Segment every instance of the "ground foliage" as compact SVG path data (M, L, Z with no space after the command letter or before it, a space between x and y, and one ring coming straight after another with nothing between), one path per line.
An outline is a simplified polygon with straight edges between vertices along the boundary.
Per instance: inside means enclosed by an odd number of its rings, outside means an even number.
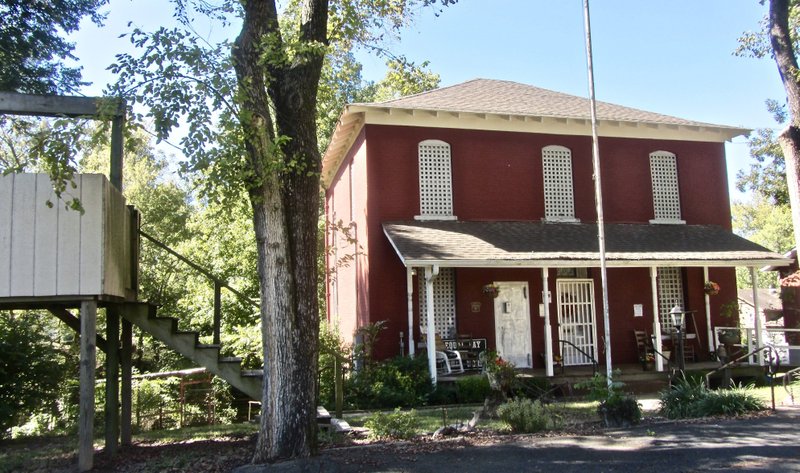
M765 402L757 396L751 388L740 386L733 388L712 390L707 388L702 378L691 378L686 377L678 379L672 386L660 393L660 412L665 416L672 419L704 417L722 415L733 416L766 410Z

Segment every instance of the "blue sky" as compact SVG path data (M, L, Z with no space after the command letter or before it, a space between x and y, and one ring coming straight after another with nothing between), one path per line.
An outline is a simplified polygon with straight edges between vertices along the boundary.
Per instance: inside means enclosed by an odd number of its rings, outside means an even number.
M770 58L760 60L733 56L738 37L746 30L756 30L767 9L754 0L591 0L592 29L597 99L604 101L699 121L751 128L778 127L764 106L765 98L784 100L785 95L774 63ZM478 77L516 81L580 96L588 95L581 0L461 0L436 17L431 10L421 10L414 25L403 33L401 40L390 44L389 49L417 62L430 60L430 69L440 74L444 86ZM85 79L95 84L85 89L86 95L99 94L106 83L114 79L105 69L113 60L114 53L131 48L127 41L116 36L128 30L127 22L150 29L173 22L167 0L111 0L106 26L99 29L88 23L73 38ZM748 149L744 138L738 138L726 146L731 187L736 171L748 166ZM384 61L362 53L365 79L379 80L385 72ZM236 32L198 26L199 33L235 36ZM732 187L731 196L739 198Z

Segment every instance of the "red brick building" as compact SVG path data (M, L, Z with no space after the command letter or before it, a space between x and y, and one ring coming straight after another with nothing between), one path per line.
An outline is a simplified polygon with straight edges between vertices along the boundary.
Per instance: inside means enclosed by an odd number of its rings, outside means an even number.
M603 314L592 162L592 145L588 100L513 82L480 79L382 103L347 105L322 163L328 231L328 317L349 341L359 326L384 319L388 325L376 354L381 358L399 354L401 337L412 352L429 329L447 340L462 334L485 339L489 347L522 367L544 367L552 374L553 358L561 356L565 365L580 365L603 359ZM606 243L612 363L637 362L633 329L664 336L672 330L668 311L676 305L695 314L687 328L701 358L714 348L711 332L719 317L719 306L736 298L735 266L784 265L783 257L732 234L724 142L748 130L696 122L598 102L599 139ZM720 284L720 294L708 298L703 291L706 279Z

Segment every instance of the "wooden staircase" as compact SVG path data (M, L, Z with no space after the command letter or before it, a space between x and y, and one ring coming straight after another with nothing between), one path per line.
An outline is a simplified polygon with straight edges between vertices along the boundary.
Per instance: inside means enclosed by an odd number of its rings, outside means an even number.
M178 319L171 317L158 317L156 306L145 302L126 303L121 313L123 317L172 349L223 379L254 400L260 401L262 397L262 390L263 370L242 370L240 357L219 357L220 344L200 344L198 332L190 331L182 331L178 329Z

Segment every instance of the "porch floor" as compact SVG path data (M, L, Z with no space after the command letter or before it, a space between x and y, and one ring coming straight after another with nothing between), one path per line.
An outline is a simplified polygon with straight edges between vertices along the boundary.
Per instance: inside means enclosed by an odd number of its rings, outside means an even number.
M658 392L669 385L670 372L668 371L643 370L640 363L614 365L614 372L619 370L620 374L613 379L625 383L627 390L638 394ZM553 377L547 378L553 386L562 385L565 389L565 394L571 395L573 384L587 380L593 376L592 365L566 366L563 373L558 369ZM731 367L733 378L743 378L756 377L763 373L764 367L742 363ZM687 362L685 371L704 375L720 367L720 363L716 361L703 361L701 362ZM479 371L469 371L463 374L438 376L438 383L454 383L461 377L480 374ZM545 377L545 368L533 368L519 370L521 376ZM605 365L598 365L598 372L605 375Z

